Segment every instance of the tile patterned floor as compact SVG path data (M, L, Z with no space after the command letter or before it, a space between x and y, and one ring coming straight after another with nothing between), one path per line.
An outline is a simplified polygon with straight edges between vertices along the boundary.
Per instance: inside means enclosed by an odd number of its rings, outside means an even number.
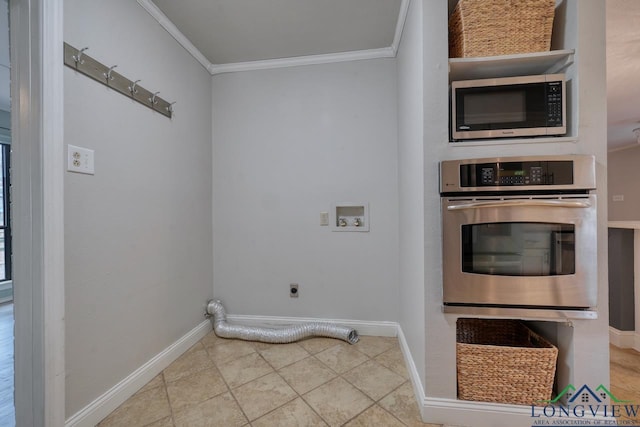
M363 336L355 346L329 338L313 338L290 344L275 345L218 338L211 332L100 423L98 427L127 426L172 427L225 426L281 427L316 426L346 426L350 427L381 426L389 427L416 426L441 427L422 423L397 338Z
M154 426L158 427L201 426L309 426L346 425L352 427L377 426L437 426L422 423L396 338L364 337L354 347L337 340L316 338L285 345L273 345L221 339L210 333L99 424L103 426ZM0 426L13 426L13 304L2 304L0 310ZM631 349L621 349L610 345L611 392L617 397L640 405L640 353ZM635 418L635 424L640 425L640 419Z
M364 336L356 346L328 338L314 338L291 344L277 345L221 339L210 333L100 423L99 427L123 426L176 427L220 426L287 427L307 426L388 427L417 426L441 427L436 424L422 424L397 339ZM640 404L640 352L610 346L611 391L618 398ZM640 425L640 419L622 416L621 425Z

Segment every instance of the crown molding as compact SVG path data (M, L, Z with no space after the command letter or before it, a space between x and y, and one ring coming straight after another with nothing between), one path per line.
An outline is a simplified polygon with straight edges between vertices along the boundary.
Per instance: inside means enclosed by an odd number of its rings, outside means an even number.
M224 64L212 64L151 0L136 0L152 17L212 75L234 72L271 69L288 67L352 61L395 57L401 40L410 0L402 0L400 8L393 41L391 46L383 48L306 56Z
M184 47L207 71L212 64L208 60L171 21L151 0L136 0L161 26L183 47Z
M394 38L391 47L393 49L394 57L396 56L403 33L410 2L410 0L402 0L398 16Z
M325 54L304 56L256 61L215 65L213 63L209 68L209 72L213 75L224 73L270 69L310 65L343 62L371 59L396 57L392 47L386 47L387 48Z

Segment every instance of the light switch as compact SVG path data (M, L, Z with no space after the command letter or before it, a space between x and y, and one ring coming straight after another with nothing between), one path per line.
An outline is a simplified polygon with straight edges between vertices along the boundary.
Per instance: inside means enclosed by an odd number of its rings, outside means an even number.
M327 212L320 212L320 225L323 226L328 226L329 224L329 213Z
M612 200L615 202L620 202L624 201L624 195L613 195Z
M70 145L68 145L67 167L67 171L93 175L94 173L94 150Z

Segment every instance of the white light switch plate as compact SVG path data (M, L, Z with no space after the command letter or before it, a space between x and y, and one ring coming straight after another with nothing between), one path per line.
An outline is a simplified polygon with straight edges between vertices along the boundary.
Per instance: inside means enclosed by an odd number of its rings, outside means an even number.
M68 145L67 166L67 171L93 175L94 173L94 150L70 145Z
M320 212L320 225L323 226L328 226L329 224L329 213L327 212Z

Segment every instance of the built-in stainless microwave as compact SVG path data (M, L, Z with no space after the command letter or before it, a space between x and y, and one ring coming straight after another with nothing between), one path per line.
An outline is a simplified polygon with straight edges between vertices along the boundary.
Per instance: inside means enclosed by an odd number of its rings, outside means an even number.
M451 135L453 140L517 137L556 136L567 134L566 95L566 82L564 74L539 75L458 81L451 82Z

